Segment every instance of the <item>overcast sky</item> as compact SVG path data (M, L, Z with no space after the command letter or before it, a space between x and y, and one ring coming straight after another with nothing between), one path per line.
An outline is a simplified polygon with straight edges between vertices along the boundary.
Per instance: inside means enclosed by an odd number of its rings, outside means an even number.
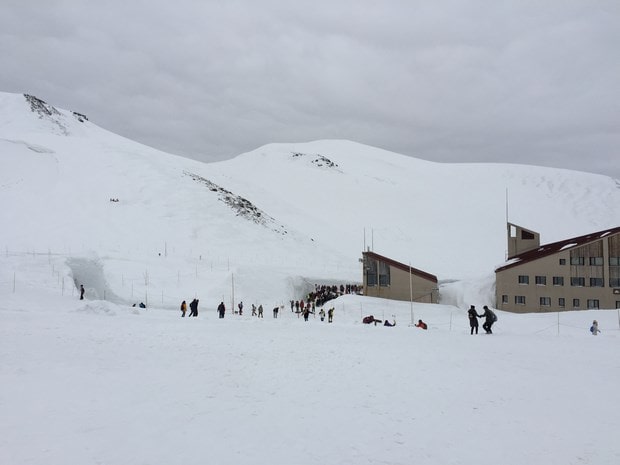
M620 0L414 1L331 0L295 1L257 0L196 1L124 0L3 0L0 9L0 91L33 94L55 106L85 113L96 125L165 151L209 162L229 158L271 142L300 142L319 139L348 139L428 160L447 162L513 162L566 168L620 176Z

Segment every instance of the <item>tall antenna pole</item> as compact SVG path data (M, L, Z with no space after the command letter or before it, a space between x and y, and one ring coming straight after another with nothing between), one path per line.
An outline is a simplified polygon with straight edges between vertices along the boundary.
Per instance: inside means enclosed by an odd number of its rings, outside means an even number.
M366 252L366 232L365 227L363 231L363 236L364 244L363 251Z
M413 293L412 274L412 270L410 262L409 265L409 273L410 295L410 299L411 319L411 325L415 324L414 323L413 301Z
M506 203L505 207L506 223L508 223L509 219L509 199L508 188L506 188L506 198L505 203Z

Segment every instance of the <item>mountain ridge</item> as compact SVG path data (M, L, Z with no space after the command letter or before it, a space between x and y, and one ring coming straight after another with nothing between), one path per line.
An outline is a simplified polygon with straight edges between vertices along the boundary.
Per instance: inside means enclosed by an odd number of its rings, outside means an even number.
M358 259L365 248L433 274L446 281L481 277L486 289L489 277L506 256L506 219L540 232L544 244L620 224L620 182L605 176L560 169L511 164L447 164L422 160L345 140L269 144L225 161L204 163L159 151L101 129L81 114L58 109L39 99L0 93L0 206L5 250L59 251L69 258L95 255L109 277L110 290L121 296L128 294L115 283L126 265L135 274L148 265L150 275L164 287L170 279L169 268L197 268L196 261L209 260L209 284L192 282L191 286L205 286L214 295L227 294L232 273L239 285L260 288L264 296L291 298L313 280L362 281Z

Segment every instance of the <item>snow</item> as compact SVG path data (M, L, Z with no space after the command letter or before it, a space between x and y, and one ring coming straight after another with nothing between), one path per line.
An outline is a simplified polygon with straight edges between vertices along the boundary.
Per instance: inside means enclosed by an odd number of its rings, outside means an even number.
M493 267L505 256L505 190L509 189L515 221L540 232L545 243L619 225L620 192L611 178L569 171L514 165L445 165L426 162L345 141L320 141L303 144L273 144L223 163L204 164L159 152L111 134L60 109L51 121L32 113L20 95L0 94L0 395L0 463L5 464L359 464L618 464L620 455L616 434L620 426L620 405L615 398L620 375L615 357L620 339L620 313L614 309L553 314L510 314L499 312L493 335L470 335L465 308L493 303ZM376 251L440 276L441 305L414 304L348 295L325 304L336 309L332 325L313 316L306 322L290 311L287 301L300 298L317 283L359 282L361 249L372 244ZM243 216L223 201L226 197L184 173L193 173L246 200L274 221L266 225ZM200 298L198 318L180 318L179 303ZM394 328L360 324L363 315L397 321ZM250 316L251 302L265 306L265 319ZM226 318L218 320L215 309L220 300L228 306ZM230 308L242 299L246 310L243 316L231 314ZM594 338L587 329L596 318L602 332ZM85 283L87 300L79 301L76 285ZM429 324L428 332L409 325L420 318ZM275 320L270 309L282 303L286 307ZM148 309L131 306L146 301Z

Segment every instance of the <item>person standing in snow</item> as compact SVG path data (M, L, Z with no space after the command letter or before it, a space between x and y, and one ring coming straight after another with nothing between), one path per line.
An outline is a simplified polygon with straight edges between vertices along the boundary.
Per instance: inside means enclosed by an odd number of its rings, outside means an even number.
M487 334L492 334L492 330L491 328L493 324L497 321L497 318L494 312L488 308L489 307L485 305L483 308L484 310L483 314L479 317L484 317L486 322L482 325L485 330Z
M187 305L185 300L183 300L181 304L180 311L181 309L182 315L180 315L184 318L187 310Z
M600 331L598 328L598 324L597 320L594 320L590 329L592 335L596 336Z
M263 318L263 307L261 303L258 308L258 318Z
M470 335L473 335L475 329L475 333L478 334L479 325L478 320L479 315L478 315L474 305L471 305L469 310L468 311L468 315L470 327Z
M277 306L273 308L273 318L278 318L278 315L279 307Z
M257 314L257 309L255 305L256 304L252 304L252 316L256 316Z
M84 296L85 290L83 285L80 285L80 300L84 300Z
M320 320L323 321L324 321L325 317L325 312L323 308L321 308L319 312Z
M239 315L242 316L243 308L243 302L241 301L238 305Z
M328 323L332 323L333 321L334 308L333 307L328 310Z
M198 299L193 299L189 306L190 306L190 312L189 317L197 317L198 315Z
M223 302L221 302L218 307L218 312L220 320L221 319L223 319L225 314L225 306Z

